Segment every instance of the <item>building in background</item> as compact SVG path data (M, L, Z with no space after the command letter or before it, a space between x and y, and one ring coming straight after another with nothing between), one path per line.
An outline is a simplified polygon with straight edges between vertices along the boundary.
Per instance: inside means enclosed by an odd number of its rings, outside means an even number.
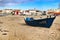
M53 15L54 13L54 9L48 9L47 11L47 15Z
M23 14L28 15L37 15L35 16L40 15L42 14L42 11L34 9L27 9L29 10L25 10Z
M23 10L19 9L14 9L12 12L13 15L22 15L23 14Z
M10 9L4 9L3 8L2 13L7 13L8 14L12 12L14 10Z

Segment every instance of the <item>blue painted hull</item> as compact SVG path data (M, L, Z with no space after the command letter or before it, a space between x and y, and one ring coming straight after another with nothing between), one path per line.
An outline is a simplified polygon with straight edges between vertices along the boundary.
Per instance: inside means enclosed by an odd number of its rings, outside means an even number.
M33 19L26 18L25 20L26 24L27 24L31 26L36 26L45 27L49 28L52 24L55 18L55 17L51 18L48 18L35 20L32 18Z

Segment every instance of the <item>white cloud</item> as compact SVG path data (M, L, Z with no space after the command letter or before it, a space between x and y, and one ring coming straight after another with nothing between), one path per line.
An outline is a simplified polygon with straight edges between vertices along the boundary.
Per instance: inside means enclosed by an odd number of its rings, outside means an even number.
M10 4L14 3L16 3L11 0L0 0L0 6L12 5Z
M0 8L1 6L5 7L3 6L8 6L9 4L9 6L18 4L28 2L26 1L31 1L29 0L0 0Z
M36 1L46 1L44 2L49 1L56 1L54 0L33 0Z
M4 5L8 6L12 6L17 4L15 3L7 3Z
M28 2L30 2L34 1L32 2L37 1L55 1L53 0L0 0L0 7L8 6L9 4L9 6L13 5L11 6L15 5Z

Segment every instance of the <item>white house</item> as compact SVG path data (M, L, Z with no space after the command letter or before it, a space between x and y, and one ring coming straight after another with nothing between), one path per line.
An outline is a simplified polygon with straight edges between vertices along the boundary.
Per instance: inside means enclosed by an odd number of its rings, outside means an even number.
M26 11L25 9L24 14L29 15L41 15L43 13L39 10L31 9L27 10Z
M10 13L14 10L10 9L3 9L2 12L5 13Z

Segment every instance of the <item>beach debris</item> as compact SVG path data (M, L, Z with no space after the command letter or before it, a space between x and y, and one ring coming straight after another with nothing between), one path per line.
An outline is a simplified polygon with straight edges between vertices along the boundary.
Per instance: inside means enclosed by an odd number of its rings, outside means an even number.
M7 35L7 33L3 33L2 35Z
M10 32L8 30L4 30L0 29L1 32Z
M2 24L4 23L0 21L0 24Z
M1 28L0 30L1 32Z
M2 29L0 29L0 32L2 32Z
M3 32L10 32L7 30L3 30Z
M3 32L2 29L3 28L0 28L0 32Z

